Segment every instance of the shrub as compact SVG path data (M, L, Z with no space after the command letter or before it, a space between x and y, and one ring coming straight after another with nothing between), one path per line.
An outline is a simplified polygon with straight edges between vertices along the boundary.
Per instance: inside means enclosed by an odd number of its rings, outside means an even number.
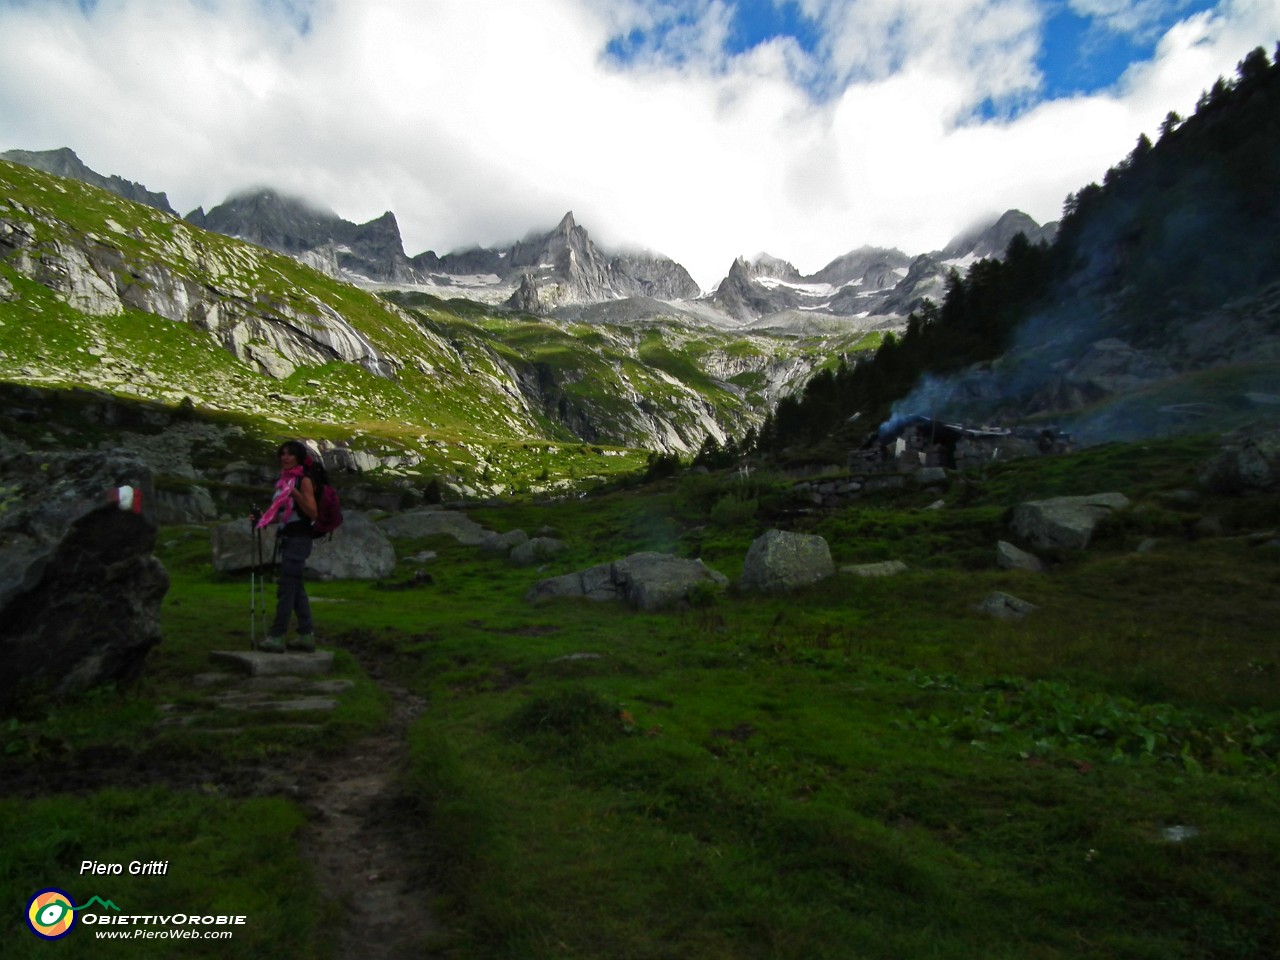
M735 493L730 493L717 500L710 510L709 520L713 526L725 528L741 527L752 522L758 510L758 501L753 498L744 498Z

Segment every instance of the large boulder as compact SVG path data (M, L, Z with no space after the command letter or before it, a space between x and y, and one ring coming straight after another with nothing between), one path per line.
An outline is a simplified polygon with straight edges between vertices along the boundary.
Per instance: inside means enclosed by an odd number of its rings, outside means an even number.
M364 513L356 511L344 511L344 523L332 536L315 541L306 569L307 574L323 580L336 579L379 579L389 576L394 570L396 562L395 552L385 532Z
M639 610L650 611L666 608L688 598L691 590L706 582L716 590L727 586L728 580L724 575L705 566L701 560L684 559L656 552L640 552L621 559L539 582L528 591L526 599L530 601L556 597L584 597L594 600L623 600Z
M126 683L141 674L147 652L161 640L160 605L170 583L164 567L152 554L156 536L154 484L150 468L137 458L107 453L16 455L0 457L0 624L0 710L9 709L19 698L35 692L71 693L105 683Z
M393 573L396 561L394 549L382 529L361 511L344 510L344 524L331 537L316 540L306 568L307 575L319 579L380 579ZM212 565L216 571L229 573L249 571L259 565L268 566L272 563L275 543L274 529L264 530L261 537L261 558L258 554L258 544L249 519L221 523L213 529L211 536Z
M745 590L775 592L792 590L813 584L833 575L835 569L828 544L822 537L773 529L758 537L749 547L739 585Z
M1068 496L1024 503L1015 508L1010 523L1015 534L1038 549L1082 549L1087 546L1098 523L1105 518L1129 505L1129 499L1120 493L1112 492L1085 496Z
M387 536L397 538L419 538L442 535L450 536L463 545L483 545L492 533L463 513L434 507L428 507L390 516L379 522Z
M1251 425L1227 435L1223 448L1200 469L1199 482L1214 492L1230 494L1245 494L1280 489L1280 430L1272 426Z

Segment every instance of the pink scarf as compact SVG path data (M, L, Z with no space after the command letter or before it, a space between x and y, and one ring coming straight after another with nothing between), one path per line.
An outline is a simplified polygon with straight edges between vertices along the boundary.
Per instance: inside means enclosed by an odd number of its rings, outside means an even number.
M287 523L293 513L292 493L303 474L303 466L298 466L290 469L281 471L281 475L275 486L277 492L271 504L263 514L256 525L256 529L262 529L272 522L279 515L280 522Z

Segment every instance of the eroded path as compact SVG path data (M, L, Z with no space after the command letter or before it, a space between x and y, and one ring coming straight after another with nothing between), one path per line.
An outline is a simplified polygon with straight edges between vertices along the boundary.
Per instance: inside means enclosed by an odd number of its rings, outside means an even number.
M417 879L421 864L406 830L397 780L407 761L406 732L425 707L425 700L385 682L381 684L393 698L392 720L385 730L362 740L337 756L309 764L301 771L297 784L300 799L314 813L301 841L304 854L315 867L317 880L324 895L338 905L341 919L334 956L383 960L428 956L423 949L442 933L428 907L429 894Z

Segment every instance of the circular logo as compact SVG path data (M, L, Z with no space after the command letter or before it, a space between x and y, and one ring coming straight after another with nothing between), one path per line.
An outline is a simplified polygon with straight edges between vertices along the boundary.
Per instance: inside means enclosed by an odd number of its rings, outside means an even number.
M63 891L50 888L36 893L29 902L27 913L28 924L36 935L45 939L58 939L68 934L74 927L76 919L71 897Z

